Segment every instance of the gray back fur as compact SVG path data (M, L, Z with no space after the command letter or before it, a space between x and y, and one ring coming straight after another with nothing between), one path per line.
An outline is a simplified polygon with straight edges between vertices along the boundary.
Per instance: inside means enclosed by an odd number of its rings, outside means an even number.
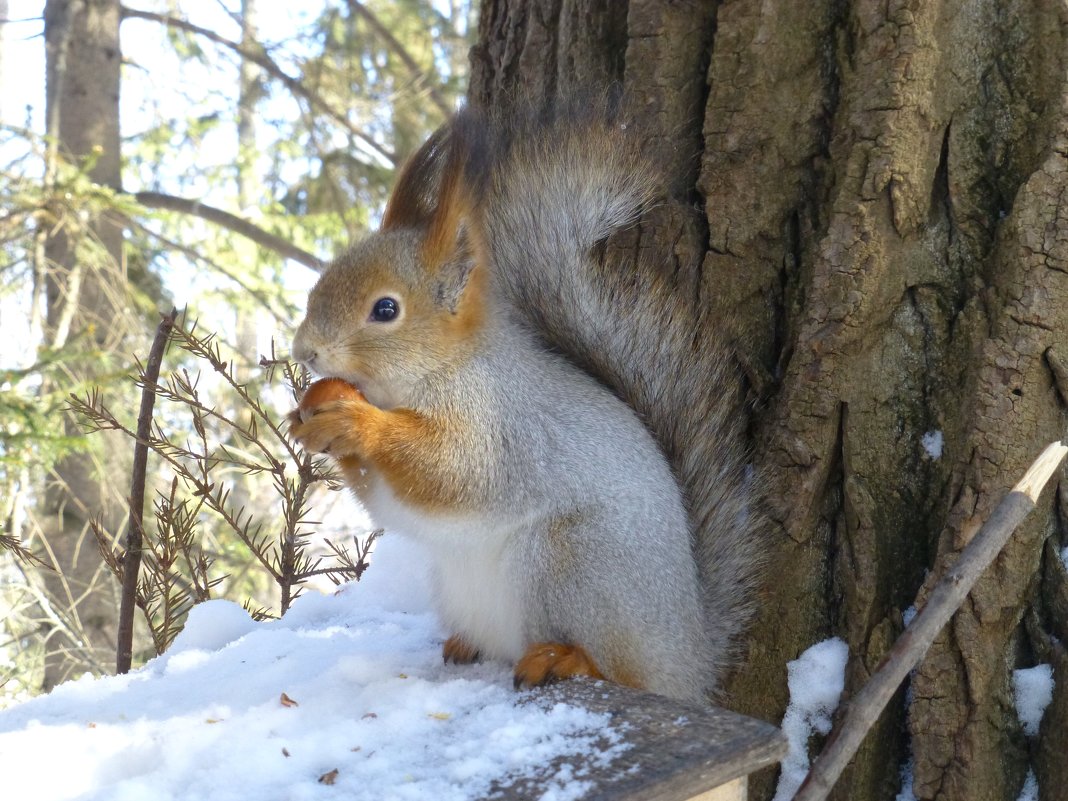
M463 141L478 143L470 158L469 179L474 187L498 289L539 336L610 388L637 411L666 454L687 501L694 555L702 578L705 627L714 662L708 666L709 687L716 687L737 653L736 639L750 617L761 557L761 517L756 505L756 482L747 473L737 402L740 377L721 343L708 338L711 327L695 300L663 279L657 269L628 272L619 263L594 257L597 245L619 228L633 223L654 199L657 184L651 170L638 155L635 135L594 102L594 112L569 110L527 119L513 114L493 120L473 110L462 111L455 122Z

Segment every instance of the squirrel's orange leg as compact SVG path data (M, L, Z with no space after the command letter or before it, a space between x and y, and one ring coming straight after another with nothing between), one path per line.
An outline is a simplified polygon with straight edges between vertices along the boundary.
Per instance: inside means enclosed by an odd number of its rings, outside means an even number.
M452 662L458 664L469 664L478 661L480 655L478 650L472 646L459 635L452 635L445 642L443 646L443 658L446 663Z
M290 431L306 450L319 453L327 453L339 460L348 479L358 478L362 467L372 467L387 480L397 497L425 509L455 511L468 493L465 478L472 473L462 465L463 454L468 451L459 432L440 421L409 409L382 410L361 398L334 401L322 405L304 422L291 418Z
M537 686L576 676L584 676L597 679L604 679L603 675L591 657L580 646L551 642L532 644L516 665L514 673L514 684L516 688Z

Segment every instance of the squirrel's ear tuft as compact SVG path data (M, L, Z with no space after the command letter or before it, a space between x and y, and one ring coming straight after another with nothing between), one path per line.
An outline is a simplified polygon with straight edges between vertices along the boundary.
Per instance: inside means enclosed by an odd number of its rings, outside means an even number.
M473 153L483 150L485 135L476 112L466 109L436 131L404 165L388 201L381 226L382 230L405 228L422 229L424 233L422 249L423 261L431 268L455 258L457 249L462 243L462 230L470 226L473 209L472 188L469 181Z
M386 206L381 226L382 230L425 227L453 210L456 191L465 186L470 194L476 193L475 187L487 181L494 150L485 116L476 109L468 107L461 110L430 136L427 140L403 165Z
M432 215L428 221L421 250L424 263L432 269L447 263L468 257L471 243L472 209L470 194L463 175L464 167L462 150L454 141L454 146L450 148L439 175L437 199Z
M471 187L467 179L467 173L471 142L470 137L464 130L463 117L457 117L452 121L451 136L441 160L441 168L437 178L437 195L435 207L426 227L421 248L422 261L437 281L440 303L455 312L479 258L478 238L479 234Z
M382 230L405 228L420 228L426 226L433 216L437 198L439 181L442 170L442 163L449 151L450 135L450 125L444 125L432 134L428 139L406 162L400 172L387 204L381 225Z
M440 179L438 201L426 231L421 248L422 261L437 280L439 303L452 312L456 311L471 274L477 264L476 230L469 190L463 178L463 161L455 149L444 166Z
M383 218L382 229L414 228L422 232L420 255L423 265L436 281L438 303L454 312L457 308L471 273L478 261L476 205L477 188L487 180L490 148L485 123L481 114L473 109L464 109L432 135L404 166L389 201Z

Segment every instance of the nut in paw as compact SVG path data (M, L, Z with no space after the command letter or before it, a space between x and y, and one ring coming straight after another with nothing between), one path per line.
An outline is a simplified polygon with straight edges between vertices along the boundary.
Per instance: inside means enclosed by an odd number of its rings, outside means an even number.
M327 453L338 458L349 456L360 456L362 452L360 433L363 407L367 405L361 396L357 399L330 401L316 408L315 413L303 421L299 410L290 415L290 433L305 450L314 453Z

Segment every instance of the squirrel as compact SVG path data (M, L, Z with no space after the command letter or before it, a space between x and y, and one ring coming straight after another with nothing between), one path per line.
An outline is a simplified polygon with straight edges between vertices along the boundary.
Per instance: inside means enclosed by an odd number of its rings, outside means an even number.
M633 223L654 203L656 177L640 156L638 137L615 110L574 105L546 113L489 113L467 106L427 140L402 169L377 231L335 260L314 285L291 354L315 374L342 378L359 388L356 397L323 403L304 421L292 414L291 433L308 451L330 454L376 524L424 542L432 558L433 590L448 636L443 659L461 664L483 658L513 662L516 688L577 676L600 678L671 697L708 702L735 656L735 638L748 620L759 563L759 518L731 398L740 384L722 346L702 340L701 310L654 270L625 270L603 247L610 234Z

